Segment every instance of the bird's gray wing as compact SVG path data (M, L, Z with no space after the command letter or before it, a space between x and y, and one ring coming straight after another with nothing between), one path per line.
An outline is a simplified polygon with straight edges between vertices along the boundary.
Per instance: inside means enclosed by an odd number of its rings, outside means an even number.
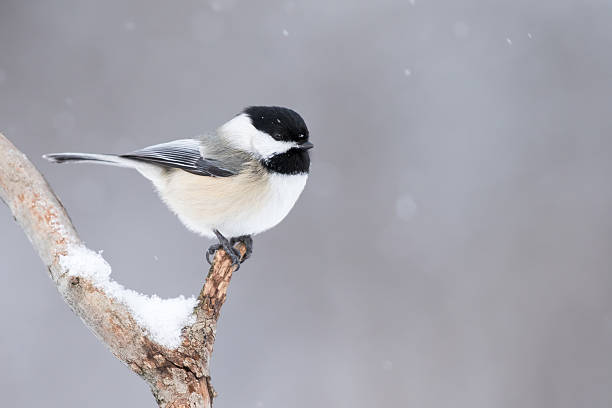
M216 177L228 177L238 174L240 168L213 157L204 157L201 140L193 139L184 139L151 146L126 154L119 156L121 157L154 164L164 167L181 169L196 175Z

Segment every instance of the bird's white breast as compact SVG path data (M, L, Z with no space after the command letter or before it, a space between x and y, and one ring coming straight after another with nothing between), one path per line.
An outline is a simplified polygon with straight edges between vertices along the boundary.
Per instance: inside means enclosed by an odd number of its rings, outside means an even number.
M259 168L230 177L206 177L194 175L183 171L175 171L168 175L167 179L154 181L162 199L189 229L202 235L214 237L213 229L217 229L227 237L257 234L273 227L285 218L303 191L308 176L304 174L296 175L286 175L266 172L262 173L263 169Z
M221 227L233 232L228 232L229 236L236 236L239 231L253 231L248 233L240 233L239 235L257 234L275 226L283 220L288 214L295 204L305 186L308 177L306 174L296 175L288 175L273 173L267 176L267 192L262 196L262 201L245 212L243 216L237 216L235 221L230 220Z

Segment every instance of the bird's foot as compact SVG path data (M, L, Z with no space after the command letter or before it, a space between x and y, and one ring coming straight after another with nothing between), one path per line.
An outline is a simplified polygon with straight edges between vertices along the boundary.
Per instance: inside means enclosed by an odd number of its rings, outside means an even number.
M249 235L245 235L243 236L236 237L230 239L230 244L233 248L234 247L236 243L242 242L245 246L246 250L244 257L243 257L241 262L243 262L247 260L251 255L253 251L253 240L251 236Z
M224 237L218 230L214 230L215 234L219 240L219 244L214 244L209 247L206 253L206 258L210 265L212 262L210 256L215 254L217 250L222 249L226 252L232 261L232 265L236 267L236 272L240 267L240 261L241 255L239 251L231 245L227 238Z
M205 254L207 262L212 265L212 261L210 257L212 255L214 260L214 254L215 254L217 250L221 249L224 247L219 243L218 243L210 246L207 250Z

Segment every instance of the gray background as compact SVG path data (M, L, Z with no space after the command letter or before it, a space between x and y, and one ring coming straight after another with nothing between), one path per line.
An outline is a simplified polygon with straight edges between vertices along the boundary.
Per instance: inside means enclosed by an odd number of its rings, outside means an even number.
M210 243L186 231L157 198L146 180L127 170L88 166L54 166L39 159L42 153L60 151L122 152L175 138L189 137L216 127L249 104L277 104L293 107L307 119L314 144L312 176L300 201L282 225L255 238L255 256L236 274L220 323L212 370L220 407L610 407L612 403L612 186L610 182L612 143L612 2L603 0L411 1L55 1L0 0L0 129L33 159L62 198L83 238L94 249L103 249L117 280L136 290L168 296L197 293L207 272L202 253ZM145 384L113 358L62 302L31 247L6 210L0 210L0 392L3 406L60 407L155 406Z

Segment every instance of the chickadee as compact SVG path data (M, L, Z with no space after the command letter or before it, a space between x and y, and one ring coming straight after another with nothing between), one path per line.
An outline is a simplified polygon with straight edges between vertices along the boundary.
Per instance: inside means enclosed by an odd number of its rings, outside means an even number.
M204 236L218 238L219 243L211 246L206 253L207 259L222 247L239 268L240 255L234 244L240 241L248 248L244 260L252 253L252 235L268 230L284 219L294 205L305 186L309 171L310 159L308 150L314 146L309 141L309 132L302 117L290 108L255 106L246 109L213 132L198 138L178 140L152 146L126 154L117 155L103 154L68 153L49 154L42 157L55 163L74 162L91 162L135 169L152 182L162 199L189 230Z

